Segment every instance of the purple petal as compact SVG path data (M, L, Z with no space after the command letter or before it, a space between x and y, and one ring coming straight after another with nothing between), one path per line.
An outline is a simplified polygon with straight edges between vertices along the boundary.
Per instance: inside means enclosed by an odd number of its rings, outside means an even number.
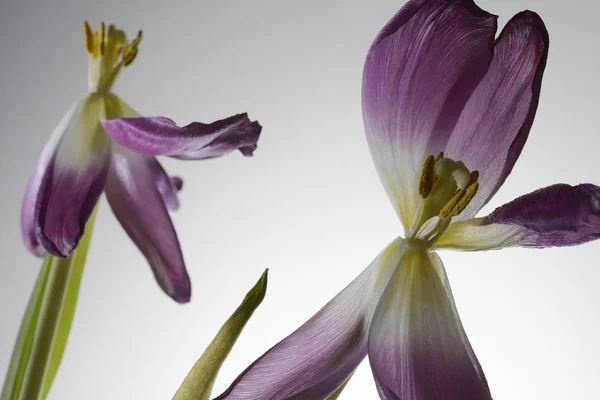
M582 184L575 186L564 184L558 184L543 188L518 198L498 208L482 220L483 225L493 224L512 225L524 228L518 232L520 236L519 245L527 247L541 247L577 245L600 238L600 187L590 184Z
M418 200L417 185L422 163L429 154L437 154L444 146L465 104L485 73L491 60L494 34L496 27L496 17L481 10L471 1L413 0L397 13L378 35L368 53L364 68L362 99L365 128L370 150L380 177L393 204L405 227L409 226Z
M24 204L24 220L30 216L30 205L37 186L38 191L35 200L34 224L37 240L50 254L60 257L68 257L76 247L84 231L85 226L99 197L104 189L110 161L110 142L97 118L101 99L89 96L78 103L69 121L65 123L64 133L57 143L52 156L48 158L50 151L54 144L52 139L47 151L42 156L36 174L30 183ZM38 175L45 166L42 178Z
M473 94L462 113L446 148L446 156L458 160L462 160L469 169L480 171L480 186L476 197L458 219L467 219L475 215L499 188L511 171L527 139L537 109L542 79L548 53L548 33L541 18L533 12L525 11L512 18L503 30L494 47L494 55L488 72Z
M389 282L375 313L369 332L368 354L380 397L387 400L422 400L426 399L445 400L491 400L489 389L483 373L466 336L459 317L441 259L434 253L415 252L409 250L405 254Z
M256 148L258 139L262 128L258 122L251 122L245 113L208 124L195 122L183 127L178 127L172 120L162 117L114 119L103 122L108 133L117 143L136 152L151 156L164 155L182 159L205 159L219 157L237 149L245 156L251 156Z
M177 192L182 189L183 181L177 177L173 178L169 177L158 161L154 158L148 157L147 161L151 171L154 176L155 183L158 190L161 195L167 209L174 211L179 208L179 201L177 196Z
M365 271L300 328L268 351L243 372L226 392L216 399L243 400L310 400L325 399L347 380L366 354L366 335L374 307L393 269L397 264L406 246L403 240L398 239L379 255Z
M152 158L133 153L116 145L106 186L106 195L114 213L127 233L147 259L159 285L165 292L177 302L184 303L190 301L191 287L176 233L171 221L163 198L156 185L156 170L157 162Z
M77 108L78 103L75 103L66 114L53 132L41 153L34 172L28 183L22 203L21 218L21 223L23 239L26 247L31 253L37 256L43 256L46 252L42 245L38 241L35 226L35 206L42 180L51 161L58 145L65 132L69 127L70 123Z

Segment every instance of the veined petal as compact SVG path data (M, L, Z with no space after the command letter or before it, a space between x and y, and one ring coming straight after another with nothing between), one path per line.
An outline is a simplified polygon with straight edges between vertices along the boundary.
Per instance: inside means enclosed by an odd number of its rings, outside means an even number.
M178 127L172 120L162 117L116 119L103 122L108 133L117 143L136 152L153 156L164 155L182 159L205 159L219 157L237 149L245 156L251 156L256 147L259 136L262 128L258 122L251 122L245 113L208 124L195 122L183 127Z
M133 153L128 150L117 145L113 145L113 154L111 166L106 185L106 195L114 213L127 233L147 259L159 285L165 292L177 302L184 303L189 301L191 294L191 284L186 270L177 235L171 221L162 196L155 183L155 175L156 161L149 157Z
M43 177L39 183L39 189L35 202L35 230L38 240L49 253L61 257L67 257L74 250L83 234L86 222L90 216L97 201L104 188L110 160L110 142L99 121L99 115L102 99L94 95L88 95L77 104L69 121L65 123L64 133L57 143L53 154L47 162ZM32 193L38 181L36 177L29 189ZM45 154L42 161L49 155Z
M582 184L575 186L564 184L556 184L522 196L498 208L489 215L485 217L452 224L437 242L437 247L456 248L466 250L482 250L495 249L512 246L533 247L540 248L544 247L577 245L600 238L600 187L590 184Z
M453 298L441 259L434 253L427 253L408 250L404 254L381 299L370 327L368 345L369 358L380 396L386 400L492 400L486 380L463 329Z
M393 270L399 261L406 246L402 239L397 239L382 252L378 256L365 271L300 328L269 350L242 373L226 392L219 396L218 400L226 399L231 400L323 400L336 391L348 378L366 355L366 335L375 306Z
M443 150L450 134L465 104L485 73L490 63L497 18L481 10L470 0L447 1L443 0L413 0L398 12L377 36L367 55L363 75L362 93L363 115L366 133L371 153L380 178L405 228L409 228L419 197L417 189L421 167L426 157Z
M181 189L183 185L182 179L178 177L170 178L159 162L155 158L148 157L147 162L154 177L157 188L161 195L168 210L177 210L179 207L179 202L177 194ZM116 95L112 94L106 97L104 119L115 119L120 117L129 118L141 118L140 114Z
M446 156L458 160L462 160L470 170L478 170L480 173L478 194L457 219L467 219L473 217L499 189L511 171L525 143L531 128L538 105L543 73L545 69L549 42L548 33L542 20L536 13L525 11L512 18L503 30L494 47L494 54L489 70L467 103L458 121L445 150Z

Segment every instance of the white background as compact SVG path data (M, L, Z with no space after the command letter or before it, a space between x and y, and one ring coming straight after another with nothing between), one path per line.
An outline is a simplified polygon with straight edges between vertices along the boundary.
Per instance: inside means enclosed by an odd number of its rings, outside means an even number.
M0 183L2 198L0 212L0 376L4 376L17 330L40 263L26 252L21 242L19 219L21 196L43 144L69 106L87 91L87 61L80 26L85 18L96 28L100 20L116 24L132 36L141 28L145 30L138 59L121 74L114 91L145 115L166 115L183 124L196 120L208 122L246 110L265 127L253 160L236 153L221 159L199 162L163 161L168 170L185 178L181 209L173 215L193 284L192 304L180 306L160 292L145 261L114 218L103 197L70 341L49 399L169 399L198 356L265 267L271 269L269 293L224 366L213 394L218 395L249 363L307 319L361 271L389 241L401 233L401 227L379 183L364 138L360 102L361 73L366 52L377 32L402 5L402 0L358 1L336 0L274 1L57 1L3 0L0 6ZM600 242L573 248L442 254L467 333L487 375L495 400L597 399L597 378L600 372L599 263ZM500 16L500 27L517 11L527 8L537 11L545 20L551 36L550 54L537 118L524 151L512 175L485 212L523 193L554 183L600 182L598 165L599 55L598 5L593 1L506 0L478 2L481 7ZM377 399L367 362L363 362L341 399Z

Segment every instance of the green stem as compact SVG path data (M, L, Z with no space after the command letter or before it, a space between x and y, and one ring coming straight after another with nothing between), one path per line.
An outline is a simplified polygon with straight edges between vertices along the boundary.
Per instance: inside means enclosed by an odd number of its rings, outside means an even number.
M7 376L0 396L0 400L41 400L45 399L60 365L74 316L81 280L97 210L97 207L86 225L85 234L70 258L58 258L48 255L45 258L27 307L14 348Z

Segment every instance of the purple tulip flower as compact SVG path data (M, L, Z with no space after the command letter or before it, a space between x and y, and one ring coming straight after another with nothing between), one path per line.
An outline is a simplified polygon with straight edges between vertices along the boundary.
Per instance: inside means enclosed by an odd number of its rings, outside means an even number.
M86 21L84 25L85 44L89 57L89 93L72 107L56 129L43 150L24 197L21 216L23 237L27 249L37 256L43 256L46 252L58 257L69 257L83 235L86 224L101 194L105 192L112 209L125 230L147 259L161 288L176 301L184 303L190 300L191 287L177 236L168 213L178 207L177 192L182 186L182 179L169 177L154 156L161 155L184 159L207 159L221 156L238 149L246 156L251 156L256 147L262 127L256 122L251 122L245 113L209 124L195 123L180 128L167 118L141 118L132 108L110 91L121 69L131 64L136 56L142 33L129 43L124 32L110 25L107 30L102 22L99 32L92 32Z
M496 17L478 8L471 0L410 0L376 36L366 58L363 79L363 115L369 147L379 175L406 233L387 246L366 270L300 328L255 360L218 399L239 400L324 400L346 382L367 354L380 398L387 400L488 400L492 399L486 379L461 323L442 261L435 250L441 248L472 250L498 249L510 246L537 247L577 245L600 237L600 188L589 183L576 186L558 184L530 193L502 206L486 217L474 218L480 209L491 199L509 175L525 143L536 112L548 50L548 34L540 16L527 10L513 17L495 40Z

